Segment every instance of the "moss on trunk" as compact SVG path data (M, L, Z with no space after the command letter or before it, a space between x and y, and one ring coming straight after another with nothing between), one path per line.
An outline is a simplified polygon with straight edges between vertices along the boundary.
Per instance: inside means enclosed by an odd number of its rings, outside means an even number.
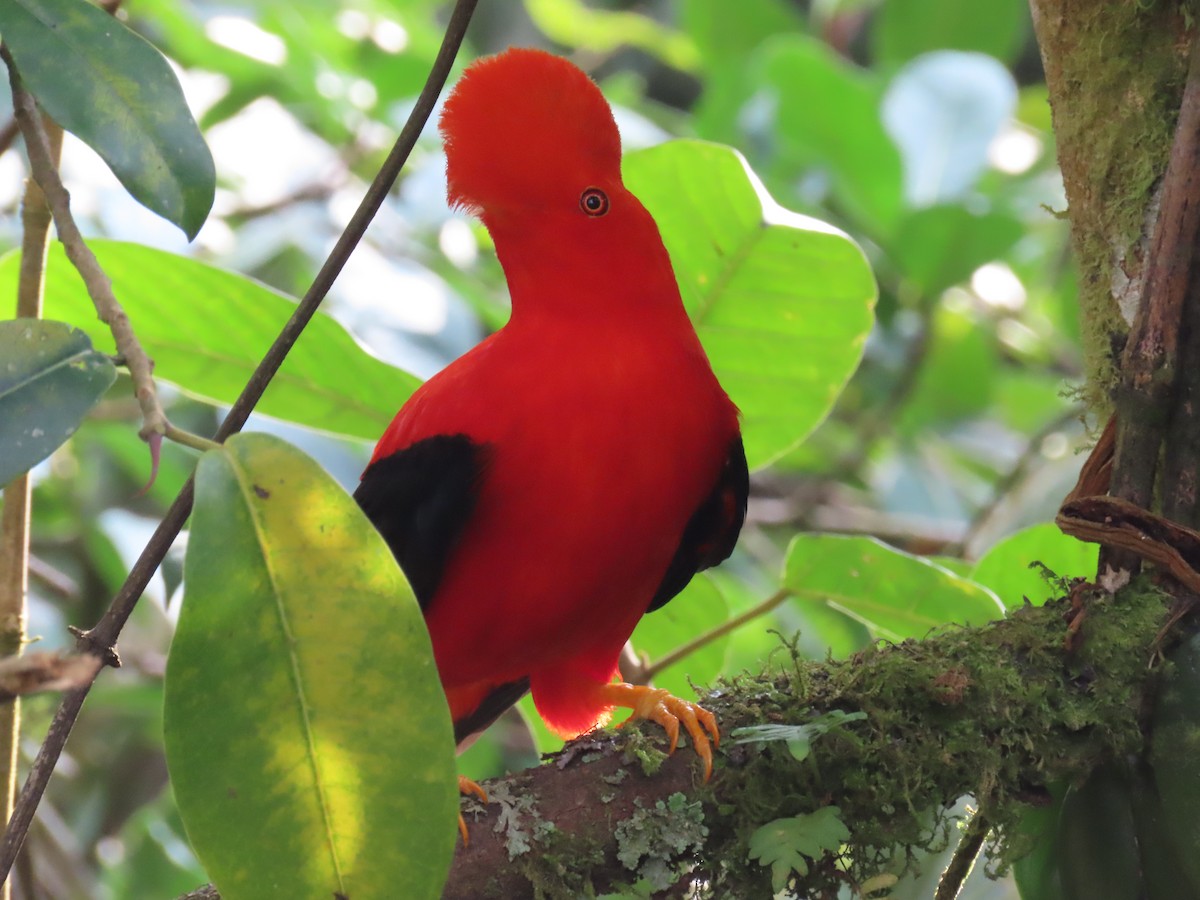
M1080 274L1080 306L1087 374L1086 399L1093 410L1106 416L1116 384L1119 358L1140 291L1146 244L1156 215L1155 188L1166 167L1185 76L1193 26L1187 1L1165 0L1031 0L1034 21L1046 75L1060 165L1068 200L1072 239Z

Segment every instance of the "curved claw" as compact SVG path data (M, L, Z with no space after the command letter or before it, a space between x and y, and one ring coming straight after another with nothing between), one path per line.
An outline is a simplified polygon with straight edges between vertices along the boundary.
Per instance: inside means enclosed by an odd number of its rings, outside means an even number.
M474 795L484 804L488 804L488 796L485 790L477 783L463 775L458 775L458 787L460 794L467 795Z
M704 763L704 781L708 782L713 770L713 746L719 746L719 730L715 716L699 705L673 696L666 690L622 683L605 685L605 698L612 705L632 709L632 715L628 721L647 719L655 722L664 728L669 741L669 753L673 753L677 746L681 722L691 739L695 750Z
M480 799L485 805L488 801L488 796L484 788L472 780L462 775L458 775L458 786L460 794L467 795L472 795ZM458 818L458 828L464 847L469 846L469 836L464 817L460 811Z

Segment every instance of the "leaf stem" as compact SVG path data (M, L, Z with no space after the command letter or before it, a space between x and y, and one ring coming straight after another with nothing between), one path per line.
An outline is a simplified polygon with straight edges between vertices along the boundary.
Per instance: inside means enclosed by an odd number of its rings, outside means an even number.
M763 601L670 652L642 669L641 675L647 682L659 673L721 637L775 608L794 594L789 588L781 588Z
M221 442L215 441L177 427L167 421L164 437L177 443L203 452L219 449L223 446Z

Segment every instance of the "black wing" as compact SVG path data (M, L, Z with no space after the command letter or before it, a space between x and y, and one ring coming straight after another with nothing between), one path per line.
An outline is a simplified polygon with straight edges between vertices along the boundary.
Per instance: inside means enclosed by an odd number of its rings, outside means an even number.
M427 608L442 578L447 561L474 509L481 476L486 465L486 448L464 434L433 436L372 463L364 473L353 497L388 544L414 590L422 610Z
M473 511L487 458L486 447L461 434L436 436L419 442L370 464L353 496L389 546L413 588L422 610L426 611L441 581L447 561ZM501 685L490 692L473 712L454 722L456 744L485 729L529 690L529 678Z
M716 565L728 558L732 552L745 519L749 489L748 469L742 440L739 434L731 444L719 479L713 490L694 513L684 529L680 544L646 612L658 610L680 592L697 572Z

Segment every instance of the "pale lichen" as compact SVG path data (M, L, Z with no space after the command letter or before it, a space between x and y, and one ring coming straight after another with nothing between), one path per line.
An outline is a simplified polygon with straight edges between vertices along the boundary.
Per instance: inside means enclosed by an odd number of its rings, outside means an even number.
M678 880L680 864L702 849L708 834L702 804L676 792L665 801L660 800L651 808L642 808L640 801L633 815L618 824L614 831L620 862L654 890L665 890Z

